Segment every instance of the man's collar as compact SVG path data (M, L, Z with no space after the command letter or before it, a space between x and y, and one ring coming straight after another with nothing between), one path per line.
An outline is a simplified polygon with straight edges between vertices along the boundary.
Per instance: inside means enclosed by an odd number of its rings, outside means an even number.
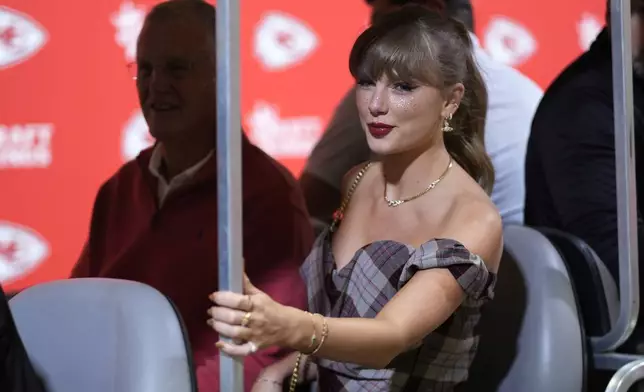
M161 167L159 162L162 155L155 159L157 163L153 163L152 155L155 153L160 144L157 140L154 146L148 148L143 151L137 156L136 161L140 169L147 184L156 192L159 177L153 173L153 166L158 174ZM216 147L209 155L210 159L204 159L203 167L197 170L190 182L194 185L206 183L216 185L217 167L217 160L215 158ZM245 134L242 134L242 158L245 163L247 155L253 156L257 155L253 152L257 149L250 141ZM243 191L246 192L246 187Z
M162 167L164 163L164 149L162 143L157 143L154 147L148 166L149 170L156 178L167 182L163 173ZM211 150L204 158L191 167L176 176L175 178L181 178L186 179L193 178L206 164L214 155L214 150Z

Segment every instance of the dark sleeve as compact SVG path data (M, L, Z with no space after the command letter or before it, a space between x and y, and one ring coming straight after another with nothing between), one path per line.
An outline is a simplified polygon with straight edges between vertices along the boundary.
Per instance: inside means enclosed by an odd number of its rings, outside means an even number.
M336 187L329 184L314 174L303 172L299 179L300 185L306 196L306 202L307 208L311 215L318 234L322 232L325 227L331 224L333 212L341 205L341 191Z
M74 266L70 275L71 278L82 278L91 276L90 271L90 263L89 240L87 240L83 247L79 258Z
M595 96L587 92L579 92L568 100L569 104L557 121L550 125L555 128L553 133L557 139L551 146L540 146L545 153L542 157L545 174L557 214L561 220L563 230L579 237L588 243L595 251L613 274L617 276L618 264L617 210L616 189L615 148L612 102L601 96ZM638 210L638 227L640 250L644 243L641 216Z
M304 309L307 303L304 283L298 271L311 248L313 240L312 230L307 214L300 208L295 208L288 198L281 197L276 194L254 199L252 210L257 212L249 216L244 216L244 254L246 273L253 284L281 303Z
M1 286L0 287L0 391L13 392L46 392L45 384L35 370L27 354L16 327L10 310L7 298Z
M307 309L307 295L304 282L299 272L301 266L311 249L313 241L313 232L300 190L295 185L291 192L281 190L271 193L266 193L248 202L249 209L244 211L243 221L244 229L244 253L245 271L252 283L276 301L282 304L302 309ZM265 356L282 356L286 351L264 350L260 352ZM261 360L266 364L266 357Z
M103 225L105 214L107 213L106 209L107 203L105 203L107 190L109 181L101 186L97 194L93 207L89 229L86 241L82 249L79 257L71 272L70 277L73 278L82 278L95 276L96 272L92 266L92 257L91 259L93 238L97 235L102 235L105 229Z

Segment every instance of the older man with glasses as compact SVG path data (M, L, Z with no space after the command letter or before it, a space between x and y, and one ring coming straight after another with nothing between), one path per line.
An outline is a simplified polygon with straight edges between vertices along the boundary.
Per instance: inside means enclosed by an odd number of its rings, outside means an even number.
M217 290L218 276L217 221L216 115L215 8L202 0L171 0L155 6L147 16L138 41L136 65L132 66L143 113L156 144L125 165L100 188L94 206L88 240L71 277L104 277L134 280L150 285L171 299L185 322L194 354L200 391L219 391L219 352L215 345L219 337L207 324L207 309L211 306L208 295ZM246 273L258 286L282 303L301 308L306 307L306 292L298 270L312 245L313 233L299 187L287 170L243 137L242 147L243 251ZM248 357L245 363L245 383L249 389L262 369L286 353L269 349Z

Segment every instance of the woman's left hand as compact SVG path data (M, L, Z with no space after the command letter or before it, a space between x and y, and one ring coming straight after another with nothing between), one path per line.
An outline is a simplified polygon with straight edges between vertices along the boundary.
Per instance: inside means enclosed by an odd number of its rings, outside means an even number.
M244 276L243 294L228 292L215 292L209 297L215 305L208 310L210 317L208 324L221 336L229 338L234 342L219 341L216 346L225 353L232 356L245 356L253 353L260 349L272 346L289 347L288 341L293 338L293 331L299 310L281 305L260 290L253 286L245 274Z

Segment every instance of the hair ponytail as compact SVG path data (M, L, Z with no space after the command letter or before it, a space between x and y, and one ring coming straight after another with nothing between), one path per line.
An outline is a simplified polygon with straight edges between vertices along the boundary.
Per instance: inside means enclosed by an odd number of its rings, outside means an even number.
M456 162L490 194L493 188L495 178L494 167L486 151L484 139L485 129L485 121L487 109L487 89L473 57L471 40L465 26L457 20L452 20L458 36L466 48L465 52L466 71L463 83L465 91L458 110L454 113L451 126L455 129L451 132L444 133L444 140L447 150Z

